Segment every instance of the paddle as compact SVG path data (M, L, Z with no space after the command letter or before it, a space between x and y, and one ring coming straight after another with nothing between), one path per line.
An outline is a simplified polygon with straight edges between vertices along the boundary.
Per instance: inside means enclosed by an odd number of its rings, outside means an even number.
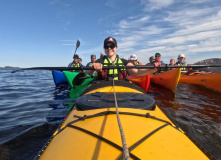
M78 40L77 39L76 47L74 55L76 54L77 49L80 45L80 41Z
M164 65L157 67L160 68L198 68L215 67L221 67L221 64L216 64L212 65ZM14 73L19 71L30 70L51 70L66 71L73 70L73 67L31 67L33 68L29 68L19 69L11 72ZM123 68L130 69L134 68L141 69L153 69L156 67L154 66L149 66L142 65L138 66L110 66L108 67L104 66L103 69L125 69ZM94 70L94 68L92 67L75 67L74 70Z
M210 59L202 60L193 64L197 65L210 65L221 64L221 58L212 58ZM196 70L201 71L212 72L217 73L221 73L221 69L217 67L211 67L213 68L208 67L206 68L195 68Z

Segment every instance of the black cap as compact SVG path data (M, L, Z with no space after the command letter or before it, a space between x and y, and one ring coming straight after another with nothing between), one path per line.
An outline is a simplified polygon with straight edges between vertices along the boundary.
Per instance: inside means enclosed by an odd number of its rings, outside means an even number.
M112 37L109 37L105 39L104 42L104 47L105 47L107 43L111 43L115 45L117 48L117 43L116 39Z
M91 58L95 57L96 59L96 55L92 54L91 57Z
M74 54L73 59L75 58L79 58L80 57L76 54Z

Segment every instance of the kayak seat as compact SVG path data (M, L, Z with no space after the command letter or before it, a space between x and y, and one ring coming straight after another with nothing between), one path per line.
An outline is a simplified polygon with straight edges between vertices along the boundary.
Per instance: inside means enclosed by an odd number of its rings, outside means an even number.
M79 97L76 101L76 106L77 110L89 110L94 109L109 108L113 108L115 107L115 103L114 94L111 92L98 92L89 94ZM117 103L119 108L131 108L147 110L154 110L155 108L155 101L153 98L146 94L129 92L118 92L117 94L116 92Z

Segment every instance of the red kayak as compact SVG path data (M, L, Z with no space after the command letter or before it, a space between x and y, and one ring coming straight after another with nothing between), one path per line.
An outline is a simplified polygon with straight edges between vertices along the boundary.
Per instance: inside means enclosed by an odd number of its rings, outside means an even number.
M126 78L128 79L135 84L139 86L146 92L147 92L150 82L150 76L149 75L141 76L133 76L131 75Z

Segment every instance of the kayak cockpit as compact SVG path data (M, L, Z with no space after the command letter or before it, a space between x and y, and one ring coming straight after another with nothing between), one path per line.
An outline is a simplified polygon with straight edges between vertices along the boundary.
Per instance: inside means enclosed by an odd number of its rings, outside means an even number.
M87 110L96 109L107 108L111 108L115 107L115 103L114 94L111 92L94 92L96 93L87 94L80 97L76 100L76 108L79 110ZM117 103L119 108L131 108L147 110L154 110L155 108L155 100L151 97L146 94L129 92L118 92L117 94L116 92L116 97Z

